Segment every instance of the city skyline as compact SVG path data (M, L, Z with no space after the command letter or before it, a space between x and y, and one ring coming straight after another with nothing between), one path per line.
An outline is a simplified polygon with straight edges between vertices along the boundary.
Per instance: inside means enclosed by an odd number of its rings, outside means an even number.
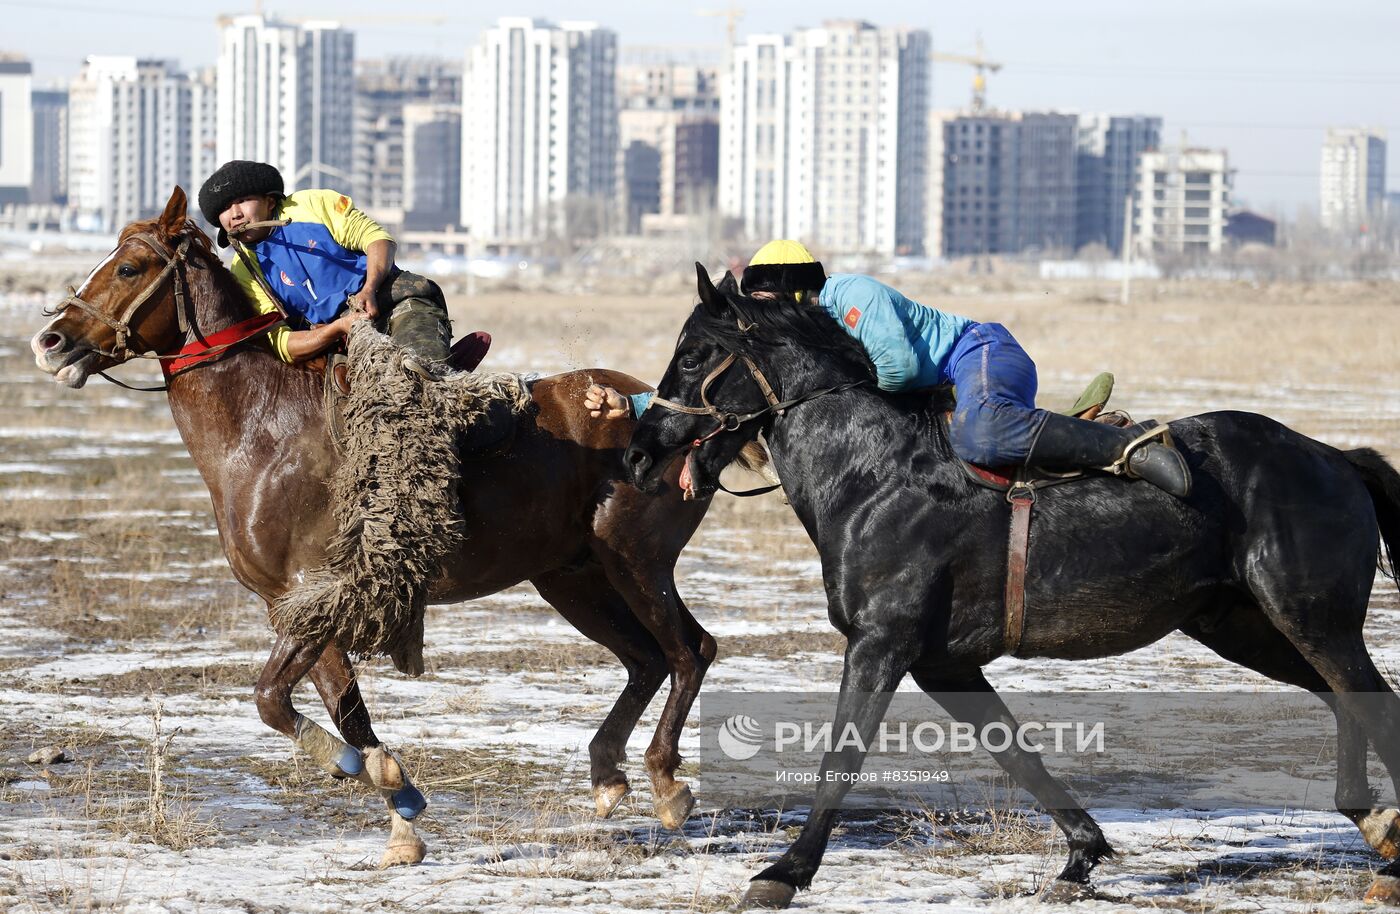
M1301 0L1271 3L1239 0L1225 8L1198 0L1163 8L1124 9L1098 0L1051 6L1018 0L997 5L997 15L955 4L896 1L861 11L874 25L928 28L937 51L968 51L980 33L989 56L1006 66L990 78L989 102L1001 110L1148 113L1164 118L1163 143L1177 145L1184 130L1193 145L1230 148L1238 201L1255 209L1294 216L1300 207L1318 210L1319 149L1328 127L1371 127L1400 135L1400 113L1388 97L1400 82L1400 70L1390 63L1389 37L1400 30L1400 8L1376 2L1343 4L1323 12ZM694 11L634 8L612 0L598 0L586 7L544 0L523 11L496 4L474 5L468 12L442 0L417 0L395 16L385 16L366 0L328 3L265 3L264 13L291 18L334 18L356 32L357 58L368 59L405 53L459 58L501 14L524 14L553 19L590 19L617 32L622 55L640 46L663 45L720 57L726 20L696 15L701 8L720 9L720 3L698 2ZM120 54L177 59L186 70L214 64L218 52L217 16L245 13L248 7L198 0L175 9L137 0L114 9L76 0L36 6L4 0L9 38L1 49L23 53L34 62L36 85L68 81L88 54ZM749 7L738 24L738 36L782 32L850 16L849 4L816 0ZM931 102L935 108L962 108L970 96L971 73L965 66L934 64ZM114 29L114 18L140 18L143 29ZM1390 150L1389 173L1400 174L1400 151ZM54 15L63 15L63 29L53 28Z

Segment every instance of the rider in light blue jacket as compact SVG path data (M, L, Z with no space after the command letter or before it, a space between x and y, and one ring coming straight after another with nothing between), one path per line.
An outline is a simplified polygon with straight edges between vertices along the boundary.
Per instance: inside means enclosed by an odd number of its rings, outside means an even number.
M1002 324L979 322L926 307L871 277L851 274L828 275L799 242L782 240L763 246L744 271L741 291L756 300L784 295L803 300L809 297L862 344L874 367L879 388L893 393L953 383L958 400L949 427L950 444L959 458L984 466L1030 465L1068 469L1106 468L1118 461L1139 432L1060 415L1034 407L1037 379L1034 363ZM1128 476L1139 476L1180 498L1190 494L1190 472L1180 453L1156 441L1138 445L1127 457ZM648 393L625 398L610 388L593 386L584 399L593 416L641 415L653 396Z

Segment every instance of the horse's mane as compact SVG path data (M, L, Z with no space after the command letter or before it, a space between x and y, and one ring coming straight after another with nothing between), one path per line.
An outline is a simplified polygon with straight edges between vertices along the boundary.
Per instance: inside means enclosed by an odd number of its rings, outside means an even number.
M832 317L818 305L784 297L773 300L758 300L742 295L728 283L722 283L718 290L729 306L718 314L702 305L697 307L693 316L695 330L732 351L746 352L756 343L772 346L797 346L829 353L849 365L858 376L875 380L874 367L860 342L840 328Z

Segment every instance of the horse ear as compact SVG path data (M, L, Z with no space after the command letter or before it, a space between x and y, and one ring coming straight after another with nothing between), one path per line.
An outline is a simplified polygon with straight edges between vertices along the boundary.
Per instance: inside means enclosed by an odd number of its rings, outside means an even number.
M182 187L176 185L158 221L160 228L166 236L173 236L183 227L187 220L188 197Z
M707 311L713 314L720 314L727 305L727 300L722 293L715 288L704 265L696 261L697 286L701 304Z
M726 270L725 274L717 287L717 291L729 295L738 295L740 292L738 283L733 274L732 271Z

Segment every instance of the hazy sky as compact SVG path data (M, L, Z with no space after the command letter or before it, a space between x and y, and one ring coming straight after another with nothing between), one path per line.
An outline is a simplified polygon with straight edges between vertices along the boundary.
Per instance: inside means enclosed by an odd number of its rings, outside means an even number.
M1317 207L1320 145L1327 125L1383 127L1391 135L1388 186L1400 187L1400 1L1386 0L1174 0L1167 2L1088 0L889 0L879 3L770 1L745 7L738 35L780 32L854 14L880 25L909 25L930 30L936 50L969 52L980 32L989 55L1006 66L989 80L989 100L995 107L1159 114L1165 119L1166 141L1178 143L1184 129L1193 144L1226 147L1237 171L1236 197L1252 207L1292 214L1298 205ZM553 19L591 19L618 32L624 52L635 45L722 46L725 20L697 15L699 10L724 8L725 0L638 3L634 0L526 0L516 3L470 0L335 0L267 0L263 11L289 18L336 18L357 32L358 58L413 52L458 57L500 15L529 15ZM0 0L0 49L21 52L33 60L38 80L66 81L88 53L175 58L189 68L213 63L217 52L216 15L252 11L252 3L154 0ZM959 107L969 100L971 70L941 63L934 68L934 106Z

